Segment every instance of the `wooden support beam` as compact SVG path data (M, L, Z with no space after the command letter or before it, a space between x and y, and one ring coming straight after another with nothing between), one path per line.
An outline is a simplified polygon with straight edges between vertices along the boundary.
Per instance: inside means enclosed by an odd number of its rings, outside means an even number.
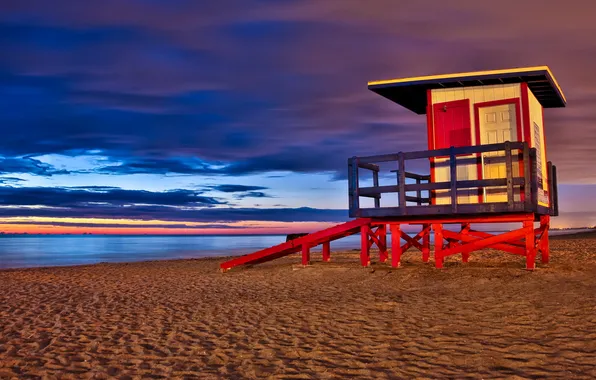
M473 230L469 230L467 234L478 237L485 238L496 236L499 236L497 235L488 233L480 231ZM525 240L521 239L516 239L518 240L511 240L506 243L508 244L519 247L525 247Z
M443 254L443 231L442 224L438 223L432 224L432 228L434 232L435 238L435 248L434 252L435 260L435 268L439 269L443 268L444 257Z
M485 238L444 230L443 233L445 238L453 240L459 240L464 243L472 243L481 241L485 239ZM491 248L499 250L518 255L525 256L526 252L524 248L514 246L507 243L494 243L483 248ZM462 251L462 261L468 260L470 252ZM452 248L465 246L465 244L458 244L451 247ZM454 252L449 254L456 254L460 252ZM497 234L492 236L498 236Z
M370 228L369 224L361 226L361 251L360 258L362 266L367 267L370 265L370 247L369 242Z
M329 262L330 260L330 243L329 241L322 243L322 256L323 262Z
M541 263L545 264L549 263L549 256L550 252L549 239L550 217L549 215L541 215L540 220L540 226L543 231L540 238L540 245L539 245L541 256Z
M310 265L310 248L309 244L305 243L303 244L302 245L302 264L303 266L307 266Z
M414 237L413 238L409 236L409 235L402 231L401 236L406 242L402 247L402 251L405 251L404 252L408 249L413 246L420 250L421 251L423 250L423 246L418 241L422 236L422 232L418 234Z
M376 233L378 237L379 243L378 248L379 246L379 258L380 262L384 263L386 262L388 258L387 237L387 225L385 224L381 224L377 229Z
M470 223L462 223L461 226L460 234L464 236L468 236L469 232L471 228ZM462 262L467 263L469 262L469 259L470 253L466 252L464 253L462 253Z
M526 270L535 270L535 261L536 251L535 242L534 221L527 221L523 223L524 227L526 243Z
M430 235L431 225L426 223L422 225L422 230L423 234L422 239L422 247L423 245L422 254L422 258L423 262L427 263L429 261L430 253Z
M442 256L446 257L447 256L459 253L467 253L492 246L499 243L503 243L509 240L514 240L524 236L530 235L534 236L533 229L529 229L525 228L525 223L533 223L531 222L524 222L524 228L517 230L512 231L502 234L483 239L480 239L460 246L447 249L442 252ZM527 241L526 243L526 252L527 250ZM532 245L533 243L533 237L532 239ZM436 239L436 232L435 237Z
M391 267L396 268L400 266L401 254L402 254L401 243L401 228L400 224L390 224L391 240L392 251L391 254Z

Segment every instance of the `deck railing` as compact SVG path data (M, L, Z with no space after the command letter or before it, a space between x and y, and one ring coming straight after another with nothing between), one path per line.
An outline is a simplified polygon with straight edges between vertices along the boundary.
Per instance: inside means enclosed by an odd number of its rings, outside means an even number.
M535 148L530 148L526 142L506 142L504 143L410 152L362 157L353 157L348 160L349 178L349 208L351 217L386 217L411 215L452 214L471 214L505 212L533 212L541 214L558 215L558 204L556 180L556 168L551 162L547 163L549 207L539 206L538 195L538 172ZM503 152L490 159L503 160L506 168L506 178L489 179L457 180L458 159L469 159L470 155L478 156L489 152ZM446 159L449 167L450 181L432 182L430 175L421 175L406 171L406 163L411 159ZM458 203L458 190L465 190L475 189L480 192L489 187L502 187L506 197L506 202ZM396 185L379 185L380 163L393 162L398 168L390 171L397 173ZM372 170L373 187L360 187L359 169ZM433 204L431 195L439 189L450 196L450 204ZM382 195L387 193L398 193L398 206L382 207ZM374 198L374 208L361 208L360 197ZM514 176L514 158L523 168L523 176ZM429 197L422 197L422 191L428 191ZM414 179L415 183L406 184L406 179ZM407 195L412 192L416 192L416 196ZM519 196L515 199L517 188ZM416 204L408 206L408 202Z

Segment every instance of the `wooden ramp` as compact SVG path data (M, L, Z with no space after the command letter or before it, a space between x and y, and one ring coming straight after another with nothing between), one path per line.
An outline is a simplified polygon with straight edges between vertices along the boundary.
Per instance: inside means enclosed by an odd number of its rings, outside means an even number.
M281 244L233 259L220 264L220 268L224 272L234 267L242 265L255 264L273 260L294 253L303 251L302 264L307 265L310 259L309 249L323 243L323 259L328 262L329 254L329 242L361 232L361 227L369 225L373 221L369 218L359 218L354 220L325 229Z

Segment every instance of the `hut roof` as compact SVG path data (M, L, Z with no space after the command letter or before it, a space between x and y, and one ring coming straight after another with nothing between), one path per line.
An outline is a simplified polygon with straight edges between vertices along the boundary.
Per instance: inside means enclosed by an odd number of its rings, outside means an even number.
M426 114L427 97L426 93L428 89L452 88L517 83L527 83L529 88L544 108L566 107L566 99L553 74L547 66L532 67L450 74L372 81L367 84L369 89L418 114Z

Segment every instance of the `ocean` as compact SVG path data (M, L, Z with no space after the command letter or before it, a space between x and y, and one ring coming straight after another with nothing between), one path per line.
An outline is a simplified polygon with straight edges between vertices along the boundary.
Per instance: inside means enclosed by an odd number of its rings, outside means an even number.
M0 238L0 269L13 268L80 265L104 262L128 262L156 260L179 259L242 255L285 242L285 235L201 236L126 236L104 235L47 235L41 236L29 235L5 235ZM352 235L331 243L331 250L359 249L360 244L360 235ZM322 250L320 246L311 250L315 252ZM563 231L553 231L554 235Z

